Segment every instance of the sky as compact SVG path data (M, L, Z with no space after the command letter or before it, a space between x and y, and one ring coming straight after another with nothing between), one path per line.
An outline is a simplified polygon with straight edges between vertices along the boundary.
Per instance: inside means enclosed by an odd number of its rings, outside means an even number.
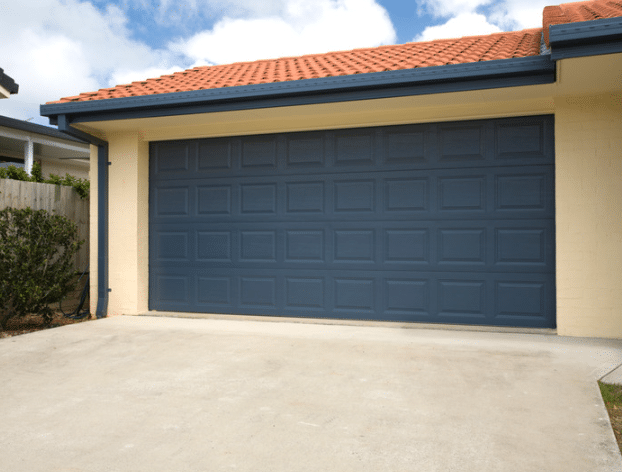
M0 0L0 67L19 84L19 93L0 101L0 115L47 125L49 120L39 116L39 105L65 97L162 75L198 66L229 63L428 40L476 35L541 27L542 9L552 0L198 0Z

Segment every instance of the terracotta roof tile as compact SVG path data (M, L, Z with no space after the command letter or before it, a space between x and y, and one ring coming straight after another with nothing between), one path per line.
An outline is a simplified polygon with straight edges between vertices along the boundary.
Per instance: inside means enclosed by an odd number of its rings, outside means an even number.
M418 68L534 56L539 55L543 29L529 29L524 31L496 33L488 35L457 38L327 53L232 64L199 67L163 76L63 98L53 103L62 103L159 94L308 79ZM594 0L585 2L570 3L545 8L543 14L543 28L548 46L548 26L556 24L622 16L622 0Z
M563 24L595 20L600 19L622 17L622 0L594 0L590 1L567 3L556 6L549 6L544 8L543 15L543 31L545 44L549 47L549 26L557 24Z
M229 87L235 86L350 75L484 61L538 55L541 35L541 29L531 29L523 31L431 41L327 53L232 64L200 67L159 77L116 86L61 99L55 103L96 100Z

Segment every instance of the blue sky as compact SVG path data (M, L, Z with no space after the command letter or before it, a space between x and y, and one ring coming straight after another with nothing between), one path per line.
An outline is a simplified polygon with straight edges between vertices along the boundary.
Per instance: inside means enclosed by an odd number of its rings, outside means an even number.
M47 124L47 120L40 117L38 107L43 103L89 91L153 77L196 66L227 63L409 42L541 27L542 8L552 2L537 0L334 0L0 0L0 33L3 45L0 55L0 67L20 84L19 94L0 102L0 115Z

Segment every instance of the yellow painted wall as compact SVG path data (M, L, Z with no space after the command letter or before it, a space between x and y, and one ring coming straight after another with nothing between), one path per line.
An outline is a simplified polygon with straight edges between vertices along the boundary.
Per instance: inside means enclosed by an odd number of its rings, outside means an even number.
M109 159L111 163L109 167L109 283L110 289L108 311L108 315L134 314L146 311L148 306L148 164L148 143L140 138L135 131L109 136Z
M622 93L556 99L555 117L556 147L557 319L559 335L622 338Z

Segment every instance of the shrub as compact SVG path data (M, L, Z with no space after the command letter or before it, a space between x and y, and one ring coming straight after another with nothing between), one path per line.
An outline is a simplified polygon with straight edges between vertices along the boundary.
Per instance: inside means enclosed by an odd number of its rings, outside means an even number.
M44 183L49 183L57 185L70 186L74 188L81 198L88 198L89 194L90 185L88 180L84 179L80 179L70 175L66 174L64 178L54 174L50 174L50 178L45 180L44 179Z
M20 209L7 208L0 211L0 290L0 326L4 330L9 319L35 313L41 315L46 323L51 323L53 312L49 305L58 302L74 287L76 278L72 259L84 241L78 241L77 225L65 217L51 214L44 210Z
M41 166L38 162L34 162L30 177L23 168L18 168L12 165L5 168L0 168L0 178L41 183L48 183L58 185L69 186L74 188L81 198L85 199L89 197L90 185L88 179L82 179L66 174L64 178L54 174L51 174L49 179L43 179Z
M30 180L30 177L23 168L19 168L15 166L11 165L6 168L0 168L0 178L9 178L7 179L26 181Z

